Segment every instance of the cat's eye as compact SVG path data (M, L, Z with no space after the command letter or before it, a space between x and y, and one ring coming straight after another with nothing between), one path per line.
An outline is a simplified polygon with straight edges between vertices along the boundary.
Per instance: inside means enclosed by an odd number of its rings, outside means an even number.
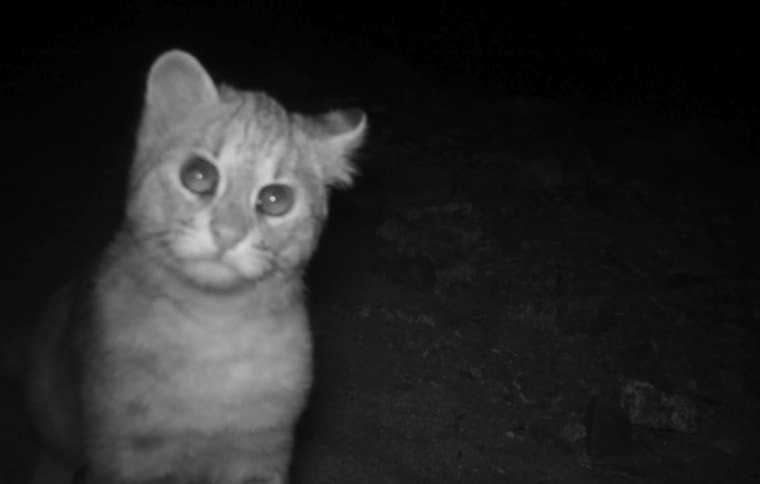
M199 156L193 156L185 162L181 169L180 176L181 182L187 189L196 194L206 196L211 195L215 192L219 179L219 173L216 167L210 162Z
M269 216L281 216L287 213L292 207L294 203L294 194L292 188L286 185L278 184L273 184L264 187L259 192L257 202L257 210Z

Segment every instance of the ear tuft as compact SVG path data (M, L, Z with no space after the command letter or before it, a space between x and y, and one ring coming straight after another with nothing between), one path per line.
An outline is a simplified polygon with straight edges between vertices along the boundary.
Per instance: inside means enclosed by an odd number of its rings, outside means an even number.
M362 142L367 123L367 118L365 112L359 109L353 108L344 110L332 111L322 116L322 122L326 132L331 139L331 143L337 143L343 145L344 149L351 150L359 146Z
M329 185L340 185L345 186L350 185L356 170L350 160L351 155L362 145L367 129L367 118L365 113L359 109L342 110L332 111L316 118L320 141L326 145L330 160L325 160L323 167L325 182Z

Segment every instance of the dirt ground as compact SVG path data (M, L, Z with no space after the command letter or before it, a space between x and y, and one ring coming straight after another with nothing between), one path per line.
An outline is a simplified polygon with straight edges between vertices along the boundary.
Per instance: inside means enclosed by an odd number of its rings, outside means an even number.
M757 358L760 311L757 167L742 149L744 125L701 118L677 118L566 99L550 100L471 90L438 81L391 58L371 64L347 68L346 78L357 82L344 98L332 97L330 103L362 105L369 113L372 135L358 159L363 175L353 189L335 194L331 220L309 274L317 368L316 388L300 429L294 468L295 483L759 483L758 447L760 380ZM103 241L116 219L119 170L98 169L107 182L92 191L73 190L52 207L40 224L28 228L18 216L13 231L15 253L4 278L2 408L0 412L0 484L23 483L34 452L20 397L22 363L18 355L30 320L44 297L74 265ZM280 78L319 80L315 68L308 76L273 67L263 82L278 85L294 107L305 106L308 96L288 98L288 92L305 92L300 84L289 87ZM41 147L43 155L55 155L53 147ZM41 212L42 201L26 214ZM114 149L94 147L99 155Z

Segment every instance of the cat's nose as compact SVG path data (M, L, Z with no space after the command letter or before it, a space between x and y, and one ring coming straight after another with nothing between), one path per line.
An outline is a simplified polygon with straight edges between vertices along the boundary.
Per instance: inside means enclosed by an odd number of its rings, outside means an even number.
M235 247L246 235L249 229L247 220L243 211L233 205L217 211L213 216L211 223L211 228L216 245L220 251L226 251Z

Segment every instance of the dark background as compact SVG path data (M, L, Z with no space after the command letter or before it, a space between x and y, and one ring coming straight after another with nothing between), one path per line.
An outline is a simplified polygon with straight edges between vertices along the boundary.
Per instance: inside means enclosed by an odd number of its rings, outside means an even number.
M593 175L587 185L574 187L593 209L606 215L603 233L639 204L624 197L642 185L642 219L685 234L657 265L663 279L646 279L642 293L668 299L667 256L708 245L726 270L714 285L732 287L752 334L757 335L756 299L760 238L757 227L758 133L758 21L749 2L531 2L443 1L424 6L414 2L325 2L254 0L246 2L150 2L92 7L73 2L15 4L2 12L0 99L3 148L2 177L3 304L0 309L6 321L29 322L47 293L55 289L101 248L119 222L127 172L148 68L165 49L182 48L196 56L215 78L241 88L263 88L289 107L308 110L331 105L359 105L369 112L371 133L360 171L370 180L372 164L386 164L378 195L355 211L360 219L376 211L372 235L387 217L404 211L397 206L385 214L383 200L394 199L405 205L423 181L408 171L403 179L393 157L410 145L405 161L428 161L434 174L447 173L451 165L481 153L532 160L517 146L550 142L556 112L558 133L588 113L617 113L596 118L593 130L580 127L568 137L572 146L583 132L594 133L589 147L604 146L604 119L637 119L615 127L614 151L576 150L574 162L590 154ZM523 243L522 234L545 224L517 194L504 203L510 213L495 213L489 232L505 227L503 245ZM716 132L728 156L702 156L701 133ZM673 348L686 347L681 317L654 324L657 331L674 327ZM525 102L526 111L501 122L512 100L551 99L551 104ZM728 365L741 355L728 345L712 361L700 351L695 359ZM606 177L615 162L654 184L634 184L633 176ZM725 339L724 330L708 318L705 348ZM696 291L683 304L698 314L712 295ZM651 259L636 234L620 236L644 262ZM526 381L558 380L557 374L526 364L534 372ZM695 238L684 218L696 227L710 219L715 230ZM747 386L758 392L757 364L747 365ZM346 367L377 365L359 351ZM517 347L549 363L554 352ZM690 120L704 120L682 137L672 126L689 126ZM381 341L387 328L379 325L366 341ZM620 352L620 360L650 362L649 358ZM478 115L495 130L479 132ZM403 327L397 327L396 338L412 341ZM622 301L630 291L610 284ZM339 343L333 347L345 350L368 347ZM722 314L725 302L715 295L717 314ZM354 262L340 249L332 257ZM556 105L571 106L573 115L565 115ZM649 320L643 317L628 326L635 329ZM672 247L653 236L652 246ZM592 271L587 281L605 285ZM587 366L578 366L579 380L586 377ZM577 268L597 267L580 258ZM554 260L539 251L538 262ZM617 260L605 248L602 259ZM415 266L399 258L402 269ZM586 208L568 212L586 215ZM566 284L575 291L575 279Z
M562 99L687 118L702 116L741 122L742 131L734 134L748 148L757 150L757 35L750 10L741 3L605 2L514 2L439 2L429 7L411 2L358 2L334 3L271 0L250 2L153 2L142 5L84 7L73 1L47 5L27 3L4 15L0 57L4 66L0 86L5 158L5 243L24 246L25 257L43 257L44 250L26 249L52 233L74 231L92 212L117 214L143 93L144 79L151 62L165 49L179 47L194 53L217 78L242 87L265 88L290 106L300 107L316 99L345 99L365 107L396 101L414 111L414 99L405 99L403 63L455 92L495 101L518 97ZM350 77L331 65L350 66L366 75ZM20 278L30 270L19 264Z
M405 78L389 59L394 59L457 91L496 101L516 97L558 98L671 116L715 118L743 123L735 137L757 152L757 35L750 10L741 3L615 2L514 2L440 2L430 7L412 2L384 3L333 3L268 1L246 2L154 2L142 5L83 7L75 2L59 2L53 6L28 3L3 16L3 37L0 47L3 69L0 87L5 158L6 242L35 240L49 234L53 225L64 232L91 211L118 210L147 70L155 57L165 49L179 47L194 53L216 77L242 87L262 87L296 108L303 100L345 98L371 108L371 97L403 98ZM330 64L352 66L368 75L350 78Z
M700 5L686 2L484 2L446 1L430 6L408 2L374 3L363 2L327 3L267 0L254 2L157 2L142 6L83 7L74 2L59 2L54 6L23 5L17 13L5 15L4 64L10 68L4 77L15 88L30 89L29 80L48 82L62 76L86 73L93 82L116 71L119 77L137 76L155 53L167 47L180 45L199 54L214 50L227 51L229 62L241 65L247 49L250 53L264 45L277 49L323 42L325 48L356 49L365 52L391 52L409 62L433 67L443 75L475 80L499 93L518 93L548 96L576 94L602 100L612 99L666 108L725 115L751 116L749 105L755 102L757 34L750 8L739 1ZM249 57L249 65L257 63L255 57Z

